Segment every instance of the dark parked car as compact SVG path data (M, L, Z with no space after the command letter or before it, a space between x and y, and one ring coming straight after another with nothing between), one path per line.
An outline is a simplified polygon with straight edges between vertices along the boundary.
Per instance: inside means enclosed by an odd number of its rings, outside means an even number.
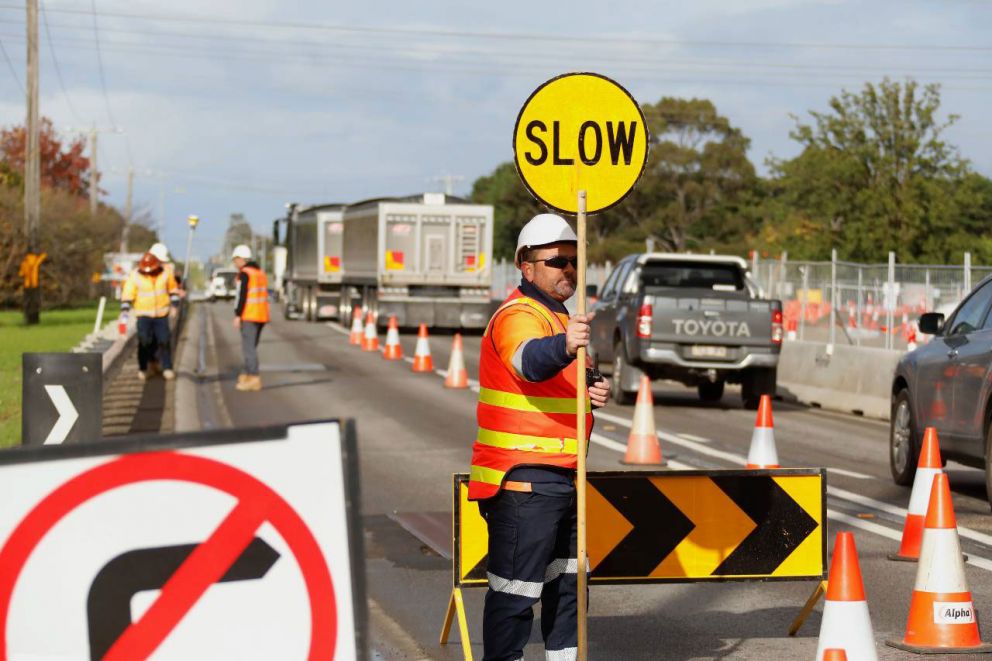
M942 313L926 313L919 318L920 332L934 336L930 342L905 355L898 364L893 381L890 432L890 466L895 483L910 485L914 478L924 429L931 426L937 429L943 458L985 469L987 490L992 501L991 451L992 419L992 278L985 278L962 302L946 321Z

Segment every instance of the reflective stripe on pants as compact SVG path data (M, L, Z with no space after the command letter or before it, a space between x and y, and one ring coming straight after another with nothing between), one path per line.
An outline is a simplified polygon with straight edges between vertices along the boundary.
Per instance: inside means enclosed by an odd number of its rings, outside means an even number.
M577 645L576 616L576 495L563 497L503 490L498 495L480 502L480 507L489 527L489 551L487 573L490 585L485 600L483 627L484 661L512 661L523 657L523 649L530 636L533 619L533 606L539 599L542 604L541 628L549 659L572 659Z

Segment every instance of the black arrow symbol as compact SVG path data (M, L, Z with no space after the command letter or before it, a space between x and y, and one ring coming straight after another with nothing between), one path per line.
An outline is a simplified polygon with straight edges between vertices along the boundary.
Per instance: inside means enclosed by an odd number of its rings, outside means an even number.
M592 577L646 577L661 563L695 527L694 523L687 517L647 478L639 479L624 477L590 479L590 484L623 516L633 525L633 529L608 553L592 572Z
M140 591L160 589L200 544L187 544L174 546L138 549L126 552L113 558L99 571L91 585L87 600L87 611L91 660L101 659L121 635L132 623L130 606L132 597ZM263 577L280 557L279 553L259 537L255 537L219 581L224 582L259 579Z
M817 522L804 511L793 498L779 486L771 476L751 476L710 477L714 482L730 498L755 522L756 527L714 571L712 575L758 575L771 574L818 526Z

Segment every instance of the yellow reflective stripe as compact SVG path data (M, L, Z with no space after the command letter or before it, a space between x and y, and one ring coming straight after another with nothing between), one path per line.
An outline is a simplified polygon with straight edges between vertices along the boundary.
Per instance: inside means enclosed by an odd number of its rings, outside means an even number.
M501 471L487 467L471 465L470 470L470 481L480 482L500 486L505 475L505 471Z
M542 452L566 454L577 454L577 439L568 439L541 437L515 434L507 432L501 432L479 428L477 438L480 444L511 450L534 452Z
M511 393L480 387L478 402L498 407L527 412L571 414L577 413L576 398L540 397ZM591 411L591 404L586 398L585 409L587 413Z

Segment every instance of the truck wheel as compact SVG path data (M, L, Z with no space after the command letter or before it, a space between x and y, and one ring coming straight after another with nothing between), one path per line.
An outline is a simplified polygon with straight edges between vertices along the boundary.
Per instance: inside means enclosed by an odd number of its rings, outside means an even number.
M715 382L705 382L698 385L698 392L700 399L704 402L717 402L721 400L724 393L724 389L725 385L724 381L720 380Z
M762 395L774 395L776 391L777 370L767 368L753 368L745 371L741 384L741 394L744 407L750 410L757 410Z
M613 384L613 398L616 403L622 405L628 405L634 403L636 392L624 390L623 387L624 380L623 376L630 368L627 363L624 348L622 342L617 342L614 347Z
M917 466L919 450L918 446L916 425L910 404L909 391L904 388L897 394L892 406L890 418L890 469L894 482L899 485L907 486L913 483Z

